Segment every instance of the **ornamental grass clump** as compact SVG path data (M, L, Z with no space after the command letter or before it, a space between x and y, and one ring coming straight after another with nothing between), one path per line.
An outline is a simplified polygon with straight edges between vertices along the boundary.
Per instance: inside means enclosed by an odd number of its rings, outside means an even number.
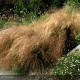
M67 54L67 52L68 52L73 49L76 45L74 41L75 41L75 37L80 31L80 14L78 12L74 12L71 14L68 13L65 8L49 15L49 17L42 22L38 23L33 23L35 24L25 27L27 26L16 26L4 29L0 31L0 69L9 70L14 70L17 66L21 68L24 68L24 70L28 70L28 72L32 70L40 70L48 68L54 67L60 57ZM18 71L20 70L15 70Z

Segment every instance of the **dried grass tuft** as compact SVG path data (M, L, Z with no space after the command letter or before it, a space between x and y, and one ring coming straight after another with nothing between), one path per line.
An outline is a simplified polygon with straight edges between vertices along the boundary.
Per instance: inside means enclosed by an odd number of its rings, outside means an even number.
M32 27L24 27L22 26L14 27L6 29L0 31L0 68L6 69L7 70L11 70L17 67L17 66L22 67L29 70L40 69L51 67L52 65L56 65L55 64L59 57L60 57L64 54L66 54L69 50L69 49L73 48L74 46L72 42L75 39L75 35L79 33L80 29L80 14L76 12L72 12L74 13L71 15L66 12L67 11L60 10L50 15L49 18L48 18L42 22L41 22L36 25L37 24L32 25ZM72 45L73 47L71 47Z

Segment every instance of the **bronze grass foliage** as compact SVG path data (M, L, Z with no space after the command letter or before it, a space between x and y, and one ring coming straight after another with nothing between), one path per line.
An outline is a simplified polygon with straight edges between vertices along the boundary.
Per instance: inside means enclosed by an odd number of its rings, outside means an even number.
M2 69L9 70L13 70L17 67L24 68L26 70L33 70L47 68L53 67L59 58L70 50L70 47L73 46L72 49L74 46L75 45L71 45L75 42L72 43L72 42L75 38L76 34L78 34L80 30L80 14L76 12L73 12L72 15L69 14L63 9L49 15L49 18L48 18L42 22L36 24L36 23L30 27L22 26L16 26L2 30L0 32L0 68Z

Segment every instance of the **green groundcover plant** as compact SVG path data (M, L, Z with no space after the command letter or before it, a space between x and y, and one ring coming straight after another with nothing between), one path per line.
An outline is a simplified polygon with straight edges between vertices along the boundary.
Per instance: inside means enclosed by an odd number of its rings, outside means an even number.
M54 66L53 72L52 70L53 75L58 77L60 79L65 80L69 80L67 79L71 80L75 79L76 80L79 78L80 74L80 54L79 50L75 50L77 51L73 51L69 53L68 54L66 57L62 57L60 58L58 63L57 64L55 68Z
M75 39L75 40L78 46L80 43L80 34L78 34Z

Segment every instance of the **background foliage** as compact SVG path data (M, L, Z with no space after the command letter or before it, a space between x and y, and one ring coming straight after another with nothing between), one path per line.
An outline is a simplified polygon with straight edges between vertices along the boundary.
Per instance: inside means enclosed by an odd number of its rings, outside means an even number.
M25 17L28 16L27 14L31 15L30 14L32 15L30 16L34 16L38 17L43 13L48 10L54 8L60 8L64 6L66 4L70 5L74 5L79 6L79 0L0 0L0 13L3 14L8 14L8 15L12 14L16 14L22 17L24 14Z

